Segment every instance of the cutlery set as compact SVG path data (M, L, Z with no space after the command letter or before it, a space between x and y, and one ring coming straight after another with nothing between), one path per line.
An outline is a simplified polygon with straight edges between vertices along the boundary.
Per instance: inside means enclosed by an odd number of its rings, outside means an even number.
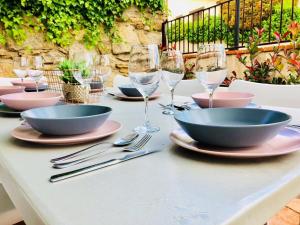
M153 137L149 134L144 134L138 141L137 139L139 135L136 133L132 133L118 139L112 143L110 142L103 142L97 143L88 147L73 153L59 157L51 159L50 162L53 163L52 167L56 169L62 169L66 168L83 163L101 156L101 155L107 151L112 147L119 147L126 146L121 150L124 152L133 152L122 157L109 160L78 169L63 173L51 176L50 182L55 182L66 179L83 174L110 166L135 158L150 154L159 151L157 150L143 150L143 148L149 141ZM95 147L107 143L111 145L101 150ZM75 160L69 160L73 158ZM93 152L89 154L89 152Z

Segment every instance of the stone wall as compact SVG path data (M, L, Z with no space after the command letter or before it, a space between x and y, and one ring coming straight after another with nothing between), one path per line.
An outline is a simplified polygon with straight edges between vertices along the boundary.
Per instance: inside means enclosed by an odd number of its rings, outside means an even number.
M76 41L69 47L63 48L51 43L44 41L44 33L34 33L28 32L26 41L22 45L18 45L9 39L5 47L0 45L0 76L14 76L12 71L15 58L25 55L32 56L42 56L44 59L44 65L45 69L54 69L56 68L60 58L67 58L77 52L81 53L104 54L109 54L114 74L122 73L121 74L127 75L128 71L128 62L131 45L136 44L147 44L152 43L157 44L161 44L161 23L165 20L166 16L157 12L156 16L146 12L140 13L138 9L134 7L131 7L124 12L123 17L116 22L116 26L122 41L114 44L104 33L102 37L101 36L102 42L101 46L91 50L86 49L83 43ZM75 39L81 39L76 37L75 37Z

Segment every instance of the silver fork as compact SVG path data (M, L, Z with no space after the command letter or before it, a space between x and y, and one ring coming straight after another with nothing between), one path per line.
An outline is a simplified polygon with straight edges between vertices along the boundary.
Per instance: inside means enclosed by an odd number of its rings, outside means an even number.
M76 160L60 163L54 163L52 167L56 169L61 169L65 168L82 163L90 160L96 158L102 154L102 152L98 152L96 153ZM152 137L153 136L149 134L145 134L141 139L131 146L127 147L124 148L123 151L132 152L138 151L144 147Z

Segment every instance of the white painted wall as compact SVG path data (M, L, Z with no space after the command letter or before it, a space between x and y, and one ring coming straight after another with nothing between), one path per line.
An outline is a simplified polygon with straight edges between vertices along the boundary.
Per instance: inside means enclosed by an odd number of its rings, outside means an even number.
M168 0L168 3L169 9L171 13L170 18L173 18L178 16L187 14L191 11L197 8L204 7L206 7L205 8L216 4L216 0Z

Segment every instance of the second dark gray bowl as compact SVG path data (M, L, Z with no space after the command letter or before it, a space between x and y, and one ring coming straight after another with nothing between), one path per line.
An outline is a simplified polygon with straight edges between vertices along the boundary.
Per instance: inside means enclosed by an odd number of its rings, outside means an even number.
M282 128L288 124L291 119L289 115L281 112L269 110L249 108L215 108L211 109L201 109L179 112L174 115L176 120L182 128L190 137L199 142L210 145L224 147L250 147L259 145L277 135Z
M29 123L31 127L40 132L44 134L53 135L75 135L80 134L87 133L96 129L100 127L106 120L109 116L112 110L110 107L94 105L63 105L59 106L55 106L38 108L25 111L21 113L22 118L23 118Z
M129 85L123 85L118 87L123 94L130 97L142 97L141 93L132 85L128 84Z

